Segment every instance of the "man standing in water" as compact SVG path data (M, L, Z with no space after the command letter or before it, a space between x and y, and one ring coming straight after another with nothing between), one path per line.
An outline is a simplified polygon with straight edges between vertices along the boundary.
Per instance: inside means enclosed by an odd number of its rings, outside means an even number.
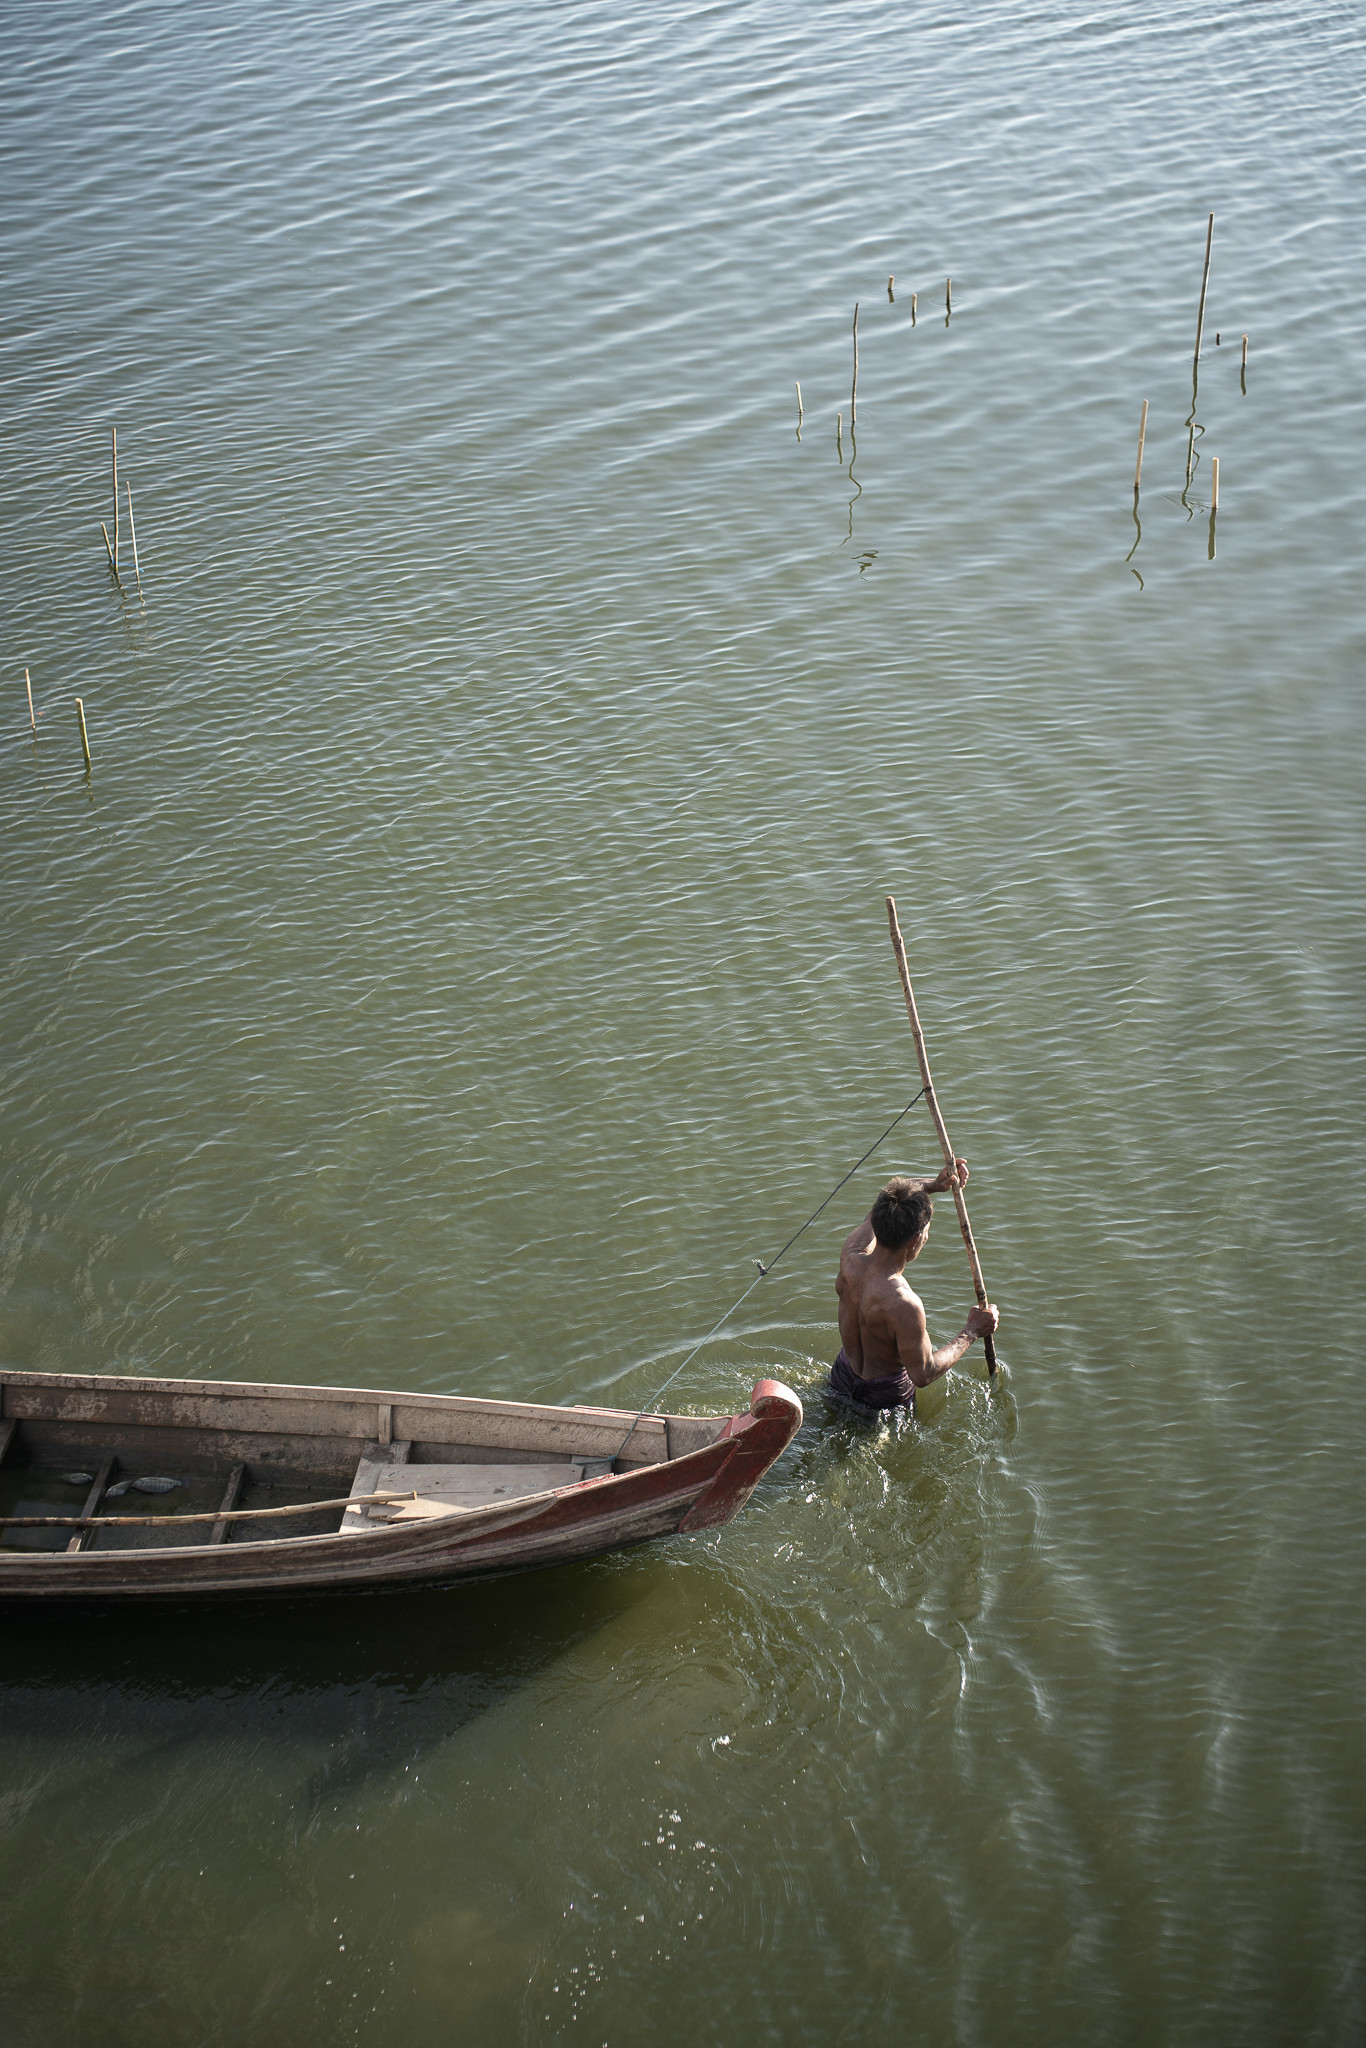
M912 1406L915 1386L927 1386L961 1360L975 1338L995 1331L1000 1317L994 1305L973 1308L961 1333L936 1349L930 1343L923 1304L904 1278L904 1268L924 1249L933 1212L931 1194L964 1185L969 1177L966 1160L958 1159L935 1177L895 1178L883 1188L869 1214L844 1242L836 1285L842 1348L831 1369L830 1391L859 1406L875 1410Z

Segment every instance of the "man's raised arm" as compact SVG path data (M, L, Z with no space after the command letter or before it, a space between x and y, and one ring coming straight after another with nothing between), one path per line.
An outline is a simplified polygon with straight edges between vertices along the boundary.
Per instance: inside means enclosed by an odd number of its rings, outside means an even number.
M935 1175L908 1175L904 1176L913 1189L930 1195L951 1192L953 1187L965 1185L970 1175L966 1159L956 1158L952 1170L946 1165Z

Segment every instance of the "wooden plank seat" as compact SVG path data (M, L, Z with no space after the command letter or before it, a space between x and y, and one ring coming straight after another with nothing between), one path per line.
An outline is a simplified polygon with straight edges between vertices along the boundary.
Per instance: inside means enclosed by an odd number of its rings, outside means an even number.
M416 1493L418 1498L346 1509L342 1518L341 1533L360 1533L400 1521L455 1515L577 1484L584 1478L584 1463L563 1461L545 1464L470 1463L397 1465L392 1461L364 1458L359 1462L351 1491L353 1497L385 1492Z

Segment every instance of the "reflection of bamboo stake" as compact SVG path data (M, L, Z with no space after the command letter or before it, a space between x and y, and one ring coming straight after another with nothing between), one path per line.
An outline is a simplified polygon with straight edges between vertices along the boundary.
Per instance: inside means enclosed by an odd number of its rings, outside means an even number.
M90 769L92 765L83 703L79 697L75 701L78 713L81 741L86 768Z
M1219 505L1219 457L1212 457L1212 493L1211 508L1212 512L1217 512Z
M894 899L888 895L886 902L890 931L916 1047L926 1101L938 1134L947 1167L953 1168L955 1159L932 1083L925 1044L912 989ZM987 1305L987 1294L961 1188L955 1184L952 1191L961 1231L970 1261L975 1291L979 1305ZM993 1337L988 1331L983 1340L989 1372L994 1376L997 1366Z
M28 697L28 704L30 715L31 728L36 736L36 725L29 672L26 667L25 673L26 689Z
M111 544L106 523L102 521L101 528L105 541L110 567L116 570L116 560L114 550Z
M856 427L856 402L858 367L858 315L859 307L856 301L853 319L853 378L851 392L851 435Z
M118 567L119 527L119 516L120 512L118 486L117 457L117 439L116 428L111 428L111 452L112 474L115 522L112 558L116 572Z
M1197 362L1200 350L1211 256L1214 213L1210 212L1208 221L1207 242L1198 312L1195 355Z
M1149 405L1149 401L1145 399L1143 403L1138 443L1134 487L1135 495L1139 490Z
M140 595L141 595L140 569L133 516L131 496L131 486L125 481L130 527L130 535L134 552L135 568Z

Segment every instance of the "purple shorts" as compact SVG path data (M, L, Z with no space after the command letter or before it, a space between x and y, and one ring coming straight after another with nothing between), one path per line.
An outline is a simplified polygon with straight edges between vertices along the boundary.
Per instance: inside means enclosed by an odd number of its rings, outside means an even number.
M855 1405L874 1411L898 1408L914 1408L914 1386L907 1371L876 1378L864 1378L854 1371L842 1347L831 1368L829 1391Z

